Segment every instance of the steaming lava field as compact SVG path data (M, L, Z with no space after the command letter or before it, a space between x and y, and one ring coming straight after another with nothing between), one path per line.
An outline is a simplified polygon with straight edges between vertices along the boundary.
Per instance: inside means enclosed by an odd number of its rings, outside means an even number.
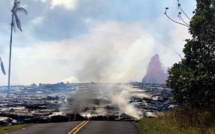
M107 84L89 83L69 84L60 83L56 84L45 84L26 86L12 86L11 89L9 98L6 97L7 93L7 87L0 87L0 126L15 124L26 123L40 123L63 122L78 121L85 120L89 120L128 121L138 120L142 117L156 117L163 111L169 110L176 106L176 104L170 100L172 100L172 95L171 90L165 87L165 85L156 85L139 83L127 84Z

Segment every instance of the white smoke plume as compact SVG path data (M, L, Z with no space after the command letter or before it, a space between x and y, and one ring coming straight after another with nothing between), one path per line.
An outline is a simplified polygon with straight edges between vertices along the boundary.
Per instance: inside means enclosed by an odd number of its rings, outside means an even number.
M116 115L120 113L125 113L125 114L135 118L139 120L142 116L142 112L131 103L130 104L130 99L132 96L132 88L131 90L129 86L123 86L115 84L111 85L112 84L85 84L85 85L76 91L70 94L68 98L67 99L67 104L63 106L62 105L64 112L79 113L83 116L89 118L93 116L103 116Z
M67 83L79 83L79 80L75 77L71 76L73 77L70 77L66 79L62 80L62 82Z
M110 96L111 100L113 105L117 105L122 112L132 117L136 117L134 118L139 119L142 117L142 112L136 108L135 109L134 105L131 104L133 103L129 103L130 98L132 97L130 93L128 92L130 91L123 90L119 93L121 94L115 95Z
M86 89L78 89L74 92L73 92L67 96L66 100L67 104L65 105L63 105L61 109L65 112L70 113L68 112L73 113L80 113L87 107L93 107L96 105L91 101L88 100L96 99L97 93L86 87Z

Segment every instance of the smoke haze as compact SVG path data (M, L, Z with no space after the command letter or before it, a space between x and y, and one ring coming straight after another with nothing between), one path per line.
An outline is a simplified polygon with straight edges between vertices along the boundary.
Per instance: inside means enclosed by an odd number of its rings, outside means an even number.
M136 117L134 118L139 119L143 116L142 115L141 111L140 111L131 104L129 104L129 101L132 96L128 91L124 90L122 90L118 95L114 95L110 96L112 104L115 105L119 106L118 107L121 111L121 112L126 114L132 117Z
M137 119L139 119L142 117L142 113L131 103L129 103L130 100L132 96L132 92L128 90L131 88L127 85L120 85L112 84L114 85L108 84L86 84L85 86L80 88L68 95L66 99L67 103L61 107L61 111L65 113L79 113L83 116L88 117L88 118L94 116L104 116L115 115L124 113L128 115Z

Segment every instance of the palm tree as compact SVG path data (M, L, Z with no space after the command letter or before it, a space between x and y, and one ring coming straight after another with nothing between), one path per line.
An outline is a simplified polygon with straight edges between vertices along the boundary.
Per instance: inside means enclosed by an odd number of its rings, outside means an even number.
M14 4L12 10L11 9L12 15L11 28L10 43L9 62L8 77L8 92L7 96L9 97L10 91L10 81L11 65L11 59L12 47L12 43L13 29L15 32L16 28L17 25L17 28L21 31L22 31L21 24L21 23L17 15L17 12L22 12L26 14L27 16L27 12L24 8L20 7L20 1L16 0L14 0Z
M5 75L6 75L6 73L4 67L3 61L2 61L0 56L0 61L2 73Z

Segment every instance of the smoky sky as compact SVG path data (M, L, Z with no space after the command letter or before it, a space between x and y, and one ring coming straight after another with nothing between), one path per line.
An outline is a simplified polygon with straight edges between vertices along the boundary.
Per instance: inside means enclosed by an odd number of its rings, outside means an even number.
M170 2L170 3L157 0L143 0L145 1L138 0L132 1L134 0L127 0L126 2L123 0L78 0L75 10L68 10L61 6L57 6L51 10L51 1L47 0L45 3L39 0L22 0L21 2L26 5L27 5L26 9L27 9L29 13L27 17L22 17L21 14L22 21L22 25L26 25L30 21L38 17L42 17L41 23L33 27L33 36L35 36L42 40L49 40L47 41L56 40L61 40L69 38L74 38L82 34L87 32L91 25L88 25L85 21L88 19L101 22L110 21L110 20L115 21L126 23L133 23L140 20L144 27L147 27L150 21L154 21L158 18L163 15L164 9L165 6L170 5L174 7L174 3ZM6 23L10 23L5 21L6 20L10 20L10 9L11 5L8 0L2 0L1 3L2 6L0 10L1 12L5 12L5 9L9 11L0 18ZM178 10L173 10L172 14L173 13ZM168 29L165 30L168 31Z
M180 53L184 44L183 40L189 38L188 29L175 24L166 18L164 14L164 10L168 5L170 16L177 20L177 0L85 0L72 0L58 1L62 3L66 1L73 3L72 8L68 9L65 4L52 6L53 0L21 0L21 6L28 10L28 15L18 13L22 26L23 32L17 31L13 35L12 72L11 82L17 84L42 83L40 82L51 83L58 82L69 78L87 81L87 82L96 81L113 80L126 82L134 78L137 74L140 81L145 74L147 65L151 57L158 53L165 66L170 66L180 59L175 52ZM0 56L4 62L6 70L8 70L8 61L11 15L11 9L13 4L13 0L0 0ZM192 11L195 7L195 1L181 0L182 6L189 15L192 15ZM7 84L7 76L0 76L1 84Z
M39 0L22 0L21 2L27 5L27 9L30 14L26 17L21 17L22 21L22 25L26 25L30 21L38 17L42 17L42 21L38 25L32 26L33 37L34 36L38 37L38 39L43 40L61 40L69 38L74 38L88 31L91 26L84 22L87 19L91 19L96 21L103 22L112 20L113 21L117 21L127 23L132 23L140 20L144 27L148 28L150 22L155 20L163 15L164 9L165 6L169 6L174 9L176 2L168 1L165 2L156 0L143 0L145 1L138 0L134 1L130 0L125 1L121 0L86 0L78 0L75 10L68 10L61 6L56 7L53 9L50 8L51 4L51 0L48 0L44 3ZM2 6L1 11L6 13L1 20L8 20L3 23L9 23L10 17L10 2L7 0L2 0L1 4ZM168 32L172 29L165 27L166 35L168 39ZM156 27L157 33L165 31L163 30L161 31L162 28ZM178 10L173 10L169 13L174 13ZM183 6L190 5L188 4L183 4ZM9 12L5 12L8 10Z

